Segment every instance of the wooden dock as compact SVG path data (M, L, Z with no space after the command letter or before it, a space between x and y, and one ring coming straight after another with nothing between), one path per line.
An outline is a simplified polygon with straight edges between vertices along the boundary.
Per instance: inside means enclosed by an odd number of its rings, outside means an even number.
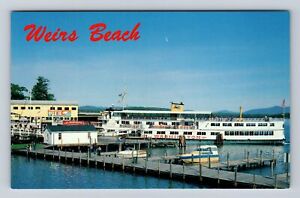
M161 163L161 160L137 159L131 159L117 158L112 151L110 155L101 154L101 156L89 153L73 152L63 151L57 150L41 149L33 151L23 150L16 150L12 153L31 157L29 158L57 161L63 163L73 164L105 169L121 171L171 179L177 180L220 188L277 188L282 189L289 188L289 178L284 176L286 174L274 175L274 177L265 177L263 176L237 172L236 168L232 171L223 170L220 168L209 168L200 164L195 166L191 166L169 163Z

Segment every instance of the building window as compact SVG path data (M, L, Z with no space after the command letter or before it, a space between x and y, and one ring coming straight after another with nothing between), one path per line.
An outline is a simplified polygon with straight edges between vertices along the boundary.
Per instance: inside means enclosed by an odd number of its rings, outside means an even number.
M40 107L35 107L36 110L40 109Z
M21 107L22 111L23 110L27 109L25 107Z
M57 107L57 110L62 110L62 107Z
M235 123L234 126L244 126L244 124L242 123Z
M218 132L211 132L211 135L218 135L220 133Z
M178 135L180 133L177 131L170 131L170 135Z
M254 123L246 123L246 126L250 127L251 126L256 126L256 124Z
M58 139L61 140L62 138L62 134L60 132L58 135Z
M206 135L206 132L197 132L197 135Z
M50 110L55 110L55 107L50 107Z
M220 123L211 123L211 126L220 126Z
M18 110L18 107L16 106L13 107L14 110Z
M192 132L185 132L182 134L187 135L192 135Z
M270 123L270 126L275 126L275 124L274 123Z
M258 126L267 126L267 123L258 123Z
M64 110L69 110L69 107L65 107Z
M28 107L29 110L33 110L33 107Z
M223 123L223 126L232 126L232 123Z
M157 131L157 134L165 134L165 131Z
M77 108L76 107L72 107L72 110L77 110Z

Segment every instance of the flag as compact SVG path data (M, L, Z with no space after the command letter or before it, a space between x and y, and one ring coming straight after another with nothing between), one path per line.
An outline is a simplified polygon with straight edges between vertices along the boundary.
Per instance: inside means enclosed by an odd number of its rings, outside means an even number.
M285 107L285 99L283 99L282 103L282 107Z

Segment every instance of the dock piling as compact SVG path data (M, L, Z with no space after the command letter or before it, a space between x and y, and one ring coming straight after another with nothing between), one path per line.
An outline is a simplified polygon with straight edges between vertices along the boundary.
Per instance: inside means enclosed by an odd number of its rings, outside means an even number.
M229 152L227 152L227 170L229 167Z
M211 168L211 158L209 154L208 158L209 168Z
M43 154L44 161L46 158L46 150L44 148L43 150L44 156Z
M220 183L220 167L218 165L217 171L218 175L217 182L219 186Z
M160 175L160 161L158 159L158 175Z
M183 176L183 180L185 180L185 164L183 163L182 167L183 171L182 170L183 174L182 172Z
M103 158L103 168L105 171L106 162L105 161L106 157L104 155Z
M260 150L260 166L262 166L262 150Z
M255 190L256 186L255 181L256 177L255 179L255 174L253 174L253 187Z
M237 187L237 166L235 166L234 171L234 186Z
M145 159L145 174L147 174L147 161L149 160Z
M54 162L54 145L52 148L52 158Z
M124 161L124 154L122 157L122 170L124 171L125 170Z
M80 155L79 156L79 164L81 165L82 160L81 159L81 150L79 150Z
M58 153L59 163L61 158L60 152L60 149L59 147Z
M170 163L169 169L170 177L172 180L172 161L170 159L169 165Z
M249 161L249 156L250 154L248 150L247 153L247 162L246 167L248 168L250 166Z
M199 181L202 182L202 165L203 164L199 163Z
M277 174L275 174L274 177L274 187L276 190L277 186Z
M67 151L65 149L65 163L67 163Z
M74 150L72 150L72 163L74 163Z
M274 163L275 162L271 161L271 177L275 176L274 175Z

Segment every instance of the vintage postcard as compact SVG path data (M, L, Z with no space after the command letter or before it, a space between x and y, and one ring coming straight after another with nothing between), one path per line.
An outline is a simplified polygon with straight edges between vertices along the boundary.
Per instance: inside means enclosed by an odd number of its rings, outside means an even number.
M11 169L11 188L16 189L187 189L212 188L273 188L287 189L290 185L290 12L285 10L251 11L235 11L15 11L11 13Z

